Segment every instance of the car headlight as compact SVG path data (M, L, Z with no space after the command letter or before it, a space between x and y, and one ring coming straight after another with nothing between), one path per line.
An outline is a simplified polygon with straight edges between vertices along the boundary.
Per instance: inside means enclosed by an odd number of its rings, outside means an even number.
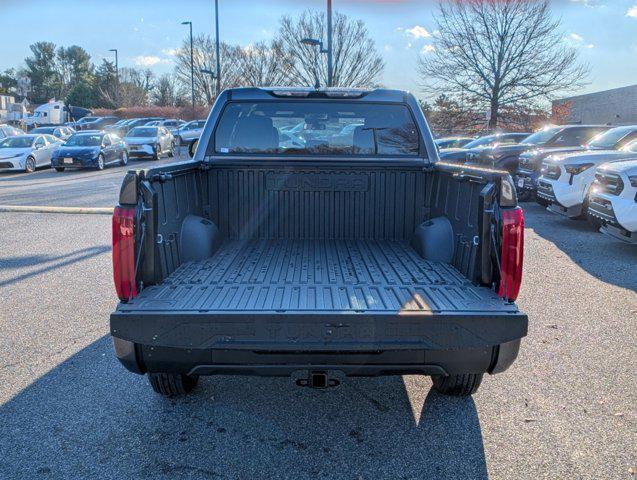
M633 176L630 176L629 179L630 183L632 187L636 187L637 189L637 175Z
M584 164L573 164L565 165L565 168L566 172L572 175L577 175L583 172L588 169L594 165L593 163L586 163Z

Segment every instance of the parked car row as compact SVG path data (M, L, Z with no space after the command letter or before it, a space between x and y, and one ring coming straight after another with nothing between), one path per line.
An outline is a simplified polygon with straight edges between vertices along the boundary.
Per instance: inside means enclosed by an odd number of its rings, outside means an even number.
M108 129L85 129L93 122L86 122L82 130L78 131L66 126L38 127L27 134L11 127L0 126L0 130L7 137L0 140L0 171L18 171L33 172L37 167L50 166L60 173L68 168L94 168L101 170L112 164L127 165L129 158L148 158L156 160L164 156L172 157L175 153L176 141L174 136L162 120L159 125L147 126L147 119L142 125L133 127L120 136ZM199 138L195 128L189 128L183 131L185 138Z
M512 175L521 201L534 200L554 213L577 219L586 218L603 232L627 242L637 243L637 126L564 125L547 127L522 139L505 133L478 138L460 148L440 150L440 157L445 161L490 167L499 170L506 170Z

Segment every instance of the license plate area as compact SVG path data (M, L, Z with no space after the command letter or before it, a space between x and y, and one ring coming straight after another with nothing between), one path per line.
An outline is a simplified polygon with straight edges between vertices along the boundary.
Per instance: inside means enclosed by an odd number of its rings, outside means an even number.
M65 159L64 157L63 163L66 164L73 164L73 159L71 158L66 157Z

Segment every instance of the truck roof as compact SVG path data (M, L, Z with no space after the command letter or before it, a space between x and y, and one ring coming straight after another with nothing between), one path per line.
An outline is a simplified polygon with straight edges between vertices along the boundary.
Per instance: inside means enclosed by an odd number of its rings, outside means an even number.
M334 87L317 89L308 87L240 87L225 90L230 100L270 100L273 98L302 99L312 99L316 98L325 99L346 99L350 100L363 99L367 101L390 102L405 102L408 97L413 97L412 94L406 91L393 89L382 89L340 88Z

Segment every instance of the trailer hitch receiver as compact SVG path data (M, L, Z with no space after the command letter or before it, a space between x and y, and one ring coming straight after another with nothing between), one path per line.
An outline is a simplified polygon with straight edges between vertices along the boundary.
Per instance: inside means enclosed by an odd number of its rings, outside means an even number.
M327 371L310 371L307 378L301 378L296 380L296 385L303 387L309 387L319 389L323 389L331 387L335 387L339 385L340 381L335 378L329 378Z

